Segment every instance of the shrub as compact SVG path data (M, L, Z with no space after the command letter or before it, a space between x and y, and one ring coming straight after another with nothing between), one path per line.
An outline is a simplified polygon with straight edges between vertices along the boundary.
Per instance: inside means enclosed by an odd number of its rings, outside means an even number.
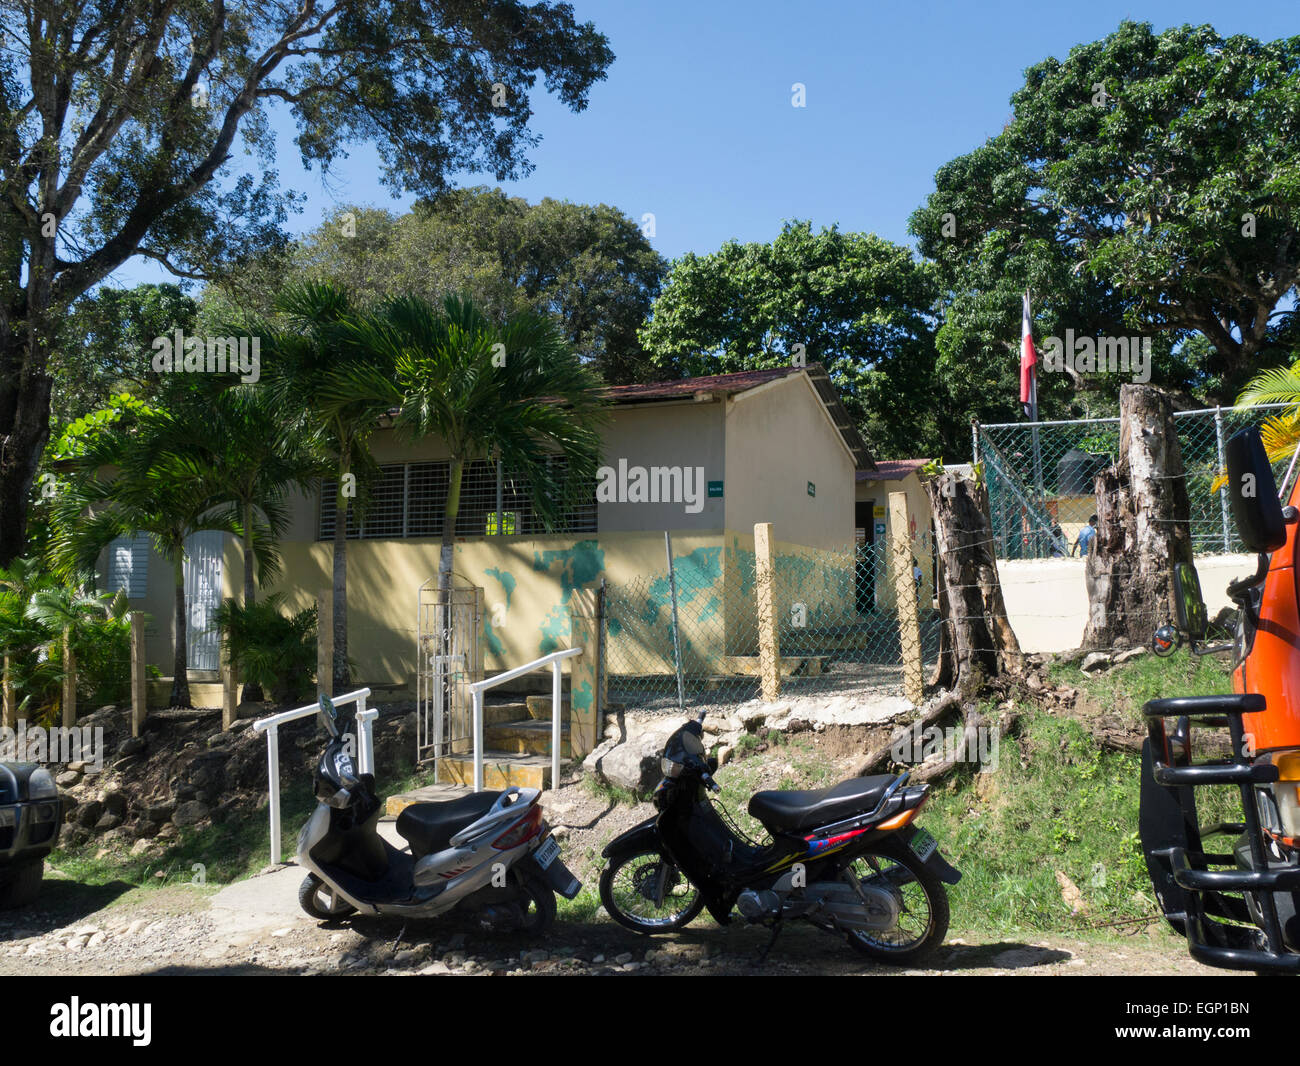
M276 594L246 607L231 599L225 600L215 614L214 620L222 635L223 648L237 669L240 682L260 686L279 702L305 698L312 693L317 653L316 631L317 615L315 606L290 615L281 611L283 595Z

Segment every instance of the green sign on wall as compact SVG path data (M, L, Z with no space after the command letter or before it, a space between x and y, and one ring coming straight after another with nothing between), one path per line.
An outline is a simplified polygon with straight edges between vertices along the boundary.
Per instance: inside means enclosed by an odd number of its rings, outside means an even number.
M807 494L811 497L815 497L816 493L816 487L814 482L808 481L807 484Z
M710 498L721 498L724 494L724 482L720 480L715 481L709 481L707 484L707 496Z

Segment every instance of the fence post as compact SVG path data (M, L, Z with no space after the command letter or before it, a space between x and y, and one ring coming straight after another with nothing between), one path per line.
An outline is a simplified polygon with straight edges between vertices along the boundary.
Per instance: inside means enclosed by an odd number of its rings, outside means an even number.
M757 523L754 527L759 663L762 700L769 702L774 701L780 696L780 657L775 602L773 528L772 523Z
M1219 491L1221 506L1223 549L1226 555L1230 550L1231 528L1229 514L1229 501L1226 483ZM1218 467L1221 472L1226 470L1226 464L1223 425L1220 406L1216 406L1214 413Z
M76 720L76 661L71 642L72 634L71 626L65 626L63 632L63 668L64 672L62 694L62 725L66 728L74 727Z
M317 596L317 642L318 646L317 665L317 691L333 697L332 683L333 675L333 654L332 589L323 589Z
M147 714L147 686L145 616L143 612L133 611L130 615L131 679L131 697L132 705L131 728L133 737L139 737L142 733Z
M2 701L0 705L0 727L16 729L16 712L12 679L10 657L7 653L3 659L3 676L0 682L0 697Z
M923 701L923 664L920 637L916 588L910 559L908 496L903 492L890 492L889 496L890 534L893 574L906 698L918 707Z
M574 590L571 600L571 647L583 647L583 654L570 659L570 748L573 759L582 758L598 744L603 707L599 676L600 650L599 589Z

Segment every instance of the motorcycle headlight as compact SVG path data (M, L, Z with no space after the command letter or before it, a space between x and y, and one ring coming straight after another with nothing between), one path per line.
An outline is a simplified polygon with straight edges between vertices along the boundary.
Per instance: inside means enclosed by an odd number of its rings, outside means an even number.
M28 799L33 800L50 799L57 798L59 794L57 786L53 777L47 769L37 768L28 779Z
M666 757L661 757L661 771L665 777L675 779L681 774L683 767L681 763L671 760Z

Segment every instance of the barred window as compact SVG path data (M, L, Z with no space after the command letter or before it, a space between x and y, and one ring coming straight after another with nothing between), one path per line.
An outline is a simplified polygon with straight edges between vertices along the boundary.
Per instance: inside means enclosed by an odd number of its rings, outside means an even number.
M147 576L150 541L147 534L137 533L132 536L115 538L109 545L106 589L115 592L122 589L130 599L144 598L147 593Z
M440 537L448 490L450 463L441 461L383 465L378 479L371 489L370 500L363 519L358 522L356 508L348 508L348 539L423 537ZM537 534L546 532L534 510L529 483L519 474L503 474L499 480L495 462L479 460L465 464L455 531L458 536ZM555 532L596 532L596 504L594 483L581 493L581 504L563 509ZM318 540L332 540L336 516L337 479L321 479ZM557 456L548 460L561 475L566 461Z

